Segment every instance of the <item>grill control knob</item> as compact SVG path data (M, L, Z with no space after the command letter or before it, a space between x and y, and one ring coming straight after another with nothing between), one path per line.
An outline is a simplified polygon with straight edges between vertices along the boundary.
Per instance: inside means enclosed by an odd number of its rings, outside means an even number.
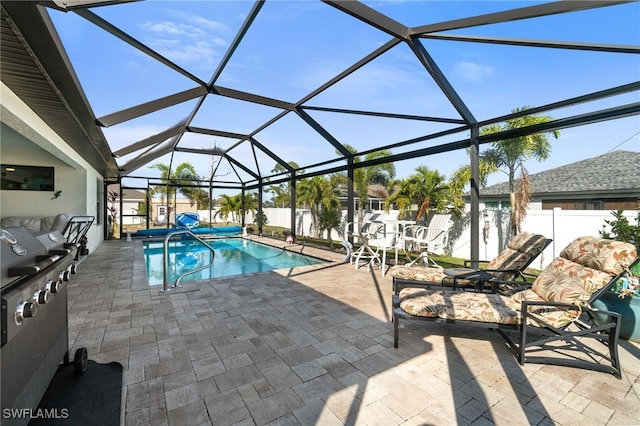
M58 293L58 292L60 288L60 281L48 281L45 286L45 290L53 294Z
M46 288L45 290L36 290L34 294L32 299L35 304L38 305L45 304L48 302L49 298L49 292Z
M27 301L23 301L18 304L16 309L15 318L16 324L20 325L24 319L34 317L36 313L37 307L35 303Z
M77 270L77 265L75 264L70 264L67 268L67 269L70 273L71 274L76 274Z
M61 281L68 282L70 279L70 273L68 270L64 270L59 273L59 281Z

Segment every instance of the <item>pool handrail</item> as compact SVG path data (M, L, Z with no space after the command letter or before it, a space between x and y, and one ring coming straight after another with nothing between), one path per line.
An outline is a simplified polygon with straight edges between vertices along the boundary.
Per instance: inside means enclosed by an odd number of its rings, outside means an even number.
M192 237L197 240L212 252L212 259L211 263L181 274L176 280L172 287L178 287L181 280L184 276L197 272L210 267L212 265L215 258L215 250L202 239L189 230L184 229L168 233L165 238L163 244L163 292L167 292L169 290L168 285L168 243L171 238L172 237L179 234L188 234Z

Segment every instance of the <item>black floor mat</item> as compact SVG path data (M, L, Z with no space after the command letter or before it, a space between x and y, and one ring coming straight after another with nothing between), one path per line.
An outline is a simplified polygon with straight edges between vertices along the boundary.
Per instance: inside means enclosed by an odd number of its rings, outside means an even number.
M36 412L38 418L32 418L28 425L32 426L61 424L68 425L119 426L120 420L123 368L121 364L114 362L107 364L101 364L88 360L86 372L81 376L75 375L73 366L60 367L54 376L40 403Z

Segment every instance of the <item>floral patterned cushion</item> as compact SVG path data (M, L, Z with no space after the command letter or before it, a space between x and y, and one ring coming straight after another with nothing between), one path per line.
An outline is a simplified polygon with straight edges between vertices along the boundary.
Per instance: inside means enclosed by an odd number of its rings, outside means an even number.
M577 239L571 243L560 253L560 257L571 260L582 265L611 274L616 275L620 273L633 262L637 255L636 249L632 244L596 237L585 236Z
M521 232L509 241L508 246L495 258L488 263L487 269L498 270L521 270L531 263L531 261L540 254L546 245L546 238L542 235L525 232ZM492 274L498 279L505 280L509 280L514 278L513 272L496 272Z
M401 309L411 315L425 317L439 317L440 311L446 308L448 301L445 301L444 297L444 292L440 291L433 291L425 289L413 288L405 288L400 291L399 296Z
M396 265L390 268L389 272L393 277L401 279L422 281L435 282L440 283L445 277L443 272L443 268L431 267L399 265Z
M539 295L542 300L557 302L572 303L582 305L587 303L592 293L601 288L611 280L612 276L604 272L589 268L569 260L560 257L553 260L551 264L541 272L532 285L532 291Z
M594 237L580 237L568 245L537 278L532 285L532 290L544 300L555 302L572 303L580 305L585 305L593 293L604 286L617 274L622 272L625 266L631 265L636 256L636 250L632 244Z
M400 308L404 311L415 316L427 317L501 324L519 324L521 320L520 310L522 300L542 301L539 296L530 290L526 290L510 297L495 294L471 292L437 291L413 288L405 288L399 292ZM560 327L568 325L580 312L573 310L568 311L546 306L534 306L529 309L533 325L540 325L534 318L539 317L554 327Z

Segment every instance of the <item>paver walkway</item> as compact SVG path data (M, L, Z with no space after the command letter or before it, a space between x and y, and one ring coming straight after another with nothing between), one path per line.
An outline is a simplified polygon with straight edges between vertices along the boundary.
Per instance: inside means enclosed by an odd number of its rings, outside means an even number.
M69 287L70 348L88 347L89 359L102 363L117 361L124 365L124 378L122 423L128 425L455 425L480 424L524 425L535 424L625 425L640 424L640 346L621 342L622 381L607 374L570 368L535 365L520 366L495 331L403 321L399 349L393 349L390 317L391 277L341 263L342 255L296 246L304 252L334 259L330 264L189 283L165 293L147 285L141 241L107 241L82 261Z

